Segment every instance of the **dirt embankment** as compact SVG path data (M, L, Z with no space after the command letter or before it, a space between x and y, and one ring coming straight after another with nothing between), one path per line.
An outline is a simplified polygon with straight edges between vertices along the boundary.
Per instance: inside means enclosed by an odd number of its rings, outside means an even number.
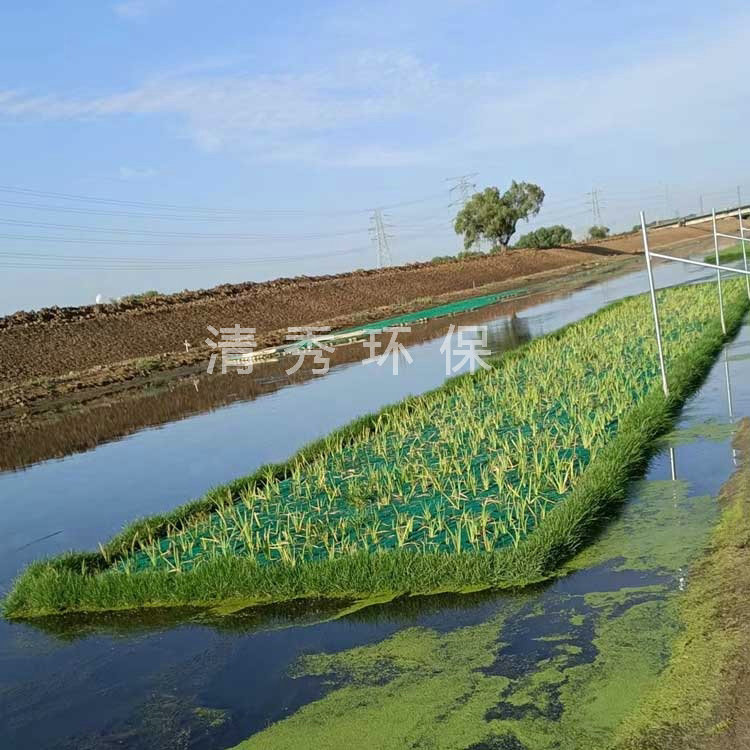
M672 226L649 229L649 241L652 249L658 247L663 248L698 243L705 240L713 241L712 225L709 221L704 223L688 226ZM616 236L601 242L599 246L607 249L625 253L638 254L643 254L643 241L640 231ZM738 219L730 218L717 222L718 231L728 234L739 234Z
M318 377L312 370L318 366L307 357L293 374L286 372L298 361L294 356L256 365L252 374L240 375L231 370L224 375L207 375L204 364L167 372L156 372L139 380L113 384L110 388L92 388L56 403L45 401L22 413L24 419L0 416L0 471L18 468L53 457L62 457L138 431L239 402L248 401L292 385L302 384ZM516 315L529 301L516 298L449 318L438 318L427 321L400 336L399 341L409 347L445 336L451 322L462 325L482 325L503 316L509 317L502 329L496 325L491 343L494 351L517 346L531 338L526 320ZM370 355L363 344L337 347L330 355L330 368L361 362ZM553 292L534 294L533 299L538 304L553 297Z
M606 259L588 252L564 249L489 256L442 264L423 264L322 277L287 279L218 287L209 291L189 292L149 299L141 305L134 303L120 307L113 305L49 309L33 313L18 313L0 320L0 385L9 385L40 378L48 378L131 360L185 351L184 341L189 343L193 355L199 352L204 359L210 351L204 340L211 336L206 327L234 326L255 327L257 340L271 344L274 332L282 336L288 327L348 319L363 313L481 287L490 283L514 281L532 275Z

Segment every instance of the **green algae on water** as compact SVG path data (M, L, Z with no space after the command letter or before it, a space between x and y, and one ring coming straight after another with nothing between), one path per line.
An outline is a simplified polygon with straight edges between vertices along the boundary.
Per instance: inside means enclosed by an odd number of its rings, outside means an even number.
M649 480L636 484L632 493L635 498L623 508L617 522L609 525L604 529L596 543L585 549L564 566L563 573L587 568L611 560L618 560L617 567L644 570L662 569L676 572L688 564L693 556L701 550L708 529L719 513L715 500L709 496L691 496L689 484L685 481Z
M655 686L669 658L670 646L680 631L676 575L704 545L717 510L710 497L690 497L687 482L643 482L636 486L636 496L604 534L568 568L568 576L535 595L498 596L498 612L480 625L461 627L445 634L425 627L408 628L381 642L333 654L309 654L296 665L293 676L324 679L328 695L242 743L240 748L346 748L363 744L380 748L496 748L576 750L603 747ZM591 577L591 584L579 593L567 593L566 581ZM626 582L643 577L642 585L632 583L612 589L610 583L620 572ZM680 532L670 538L670 526Z
M730 440L737 430L737 425L730 422L721 422L714 420L710 420L705 422L692 425L674 430L663 438L665 445L676 447L693 443L697 440L708 440L719 442Z

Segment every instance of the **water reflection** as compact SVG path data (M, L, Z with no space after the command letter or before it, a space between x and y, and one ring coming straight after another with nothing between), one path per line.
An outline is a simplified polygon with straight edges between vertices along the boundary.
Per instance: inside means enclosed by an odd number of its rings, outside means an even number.
M225 375L206 375L204 368L175 379L164 376L147 387L123 394L113 393L95 398L82 407L43 419L20 421L0 443L0 471L23 467L44 460L86 450L149 427L157 426L238 403L250 402L289 387L302 385L317 377L311 370L317 366L306 358L299 370L289 376L286 371L294 362L292 358L256 364L253 374L239 375L231 370ZM449 325L487 326L489 348L494 355L515 348L528 341L532 336L528 320L519 317L517 312L522 302L502 303L447 319L437 319L413 326L412 331L399 335L399 342L410 348L445 338ZM331 355L331 368L334 372L360 362L370 355L362 344L337 347ZM546 297L538 294L533 301L536 305Z

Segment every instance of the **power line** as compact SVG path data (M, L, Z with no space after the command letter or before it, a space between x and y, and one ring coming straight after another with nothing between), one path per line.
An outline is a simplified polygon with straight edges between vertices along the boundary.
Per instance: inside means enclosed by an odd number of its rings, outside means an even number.
M373 211L372 207L334 211L315 211L293 208L277 208L243 209L220 207L206 207L157 202L134 201L49 191L43 191L17 187L0 185L0 192L36 198L50 198L72 202L82 202L105 206L152 209L169 211L183 214L202 215L198 218L222 220L269 215L274 216L290 214L306 216L337 216L367 214ZM443 194L438 193L418 198L402 201L382 206L383 210L414 205L436 199ZM67 207L55 206L38 206L43 210L63 210ZM15 203L27 207L37 207L32 204ZM162 218L178 218L175 216L167 215ZM147 214L136 214L140 216L152 216ZM123 211L116 214L122 215Z
M301 234L272 234L250 233L210 233L151 230L116 227L96 227L81 225L61 224L45 222L30 222L8 219L0 219L0 224L33 228L72 230L86 232L94 232L112 234L137 235L183 239L199 239L233 241L246 241L250 240L267 241L284 241L325 239L362 234L364 229L360 228L335 232L325 232Z
M311 259L345 256L365 252L367 245L338 251L291 256L270 256L251 258L232 257L228 258L150 257L107 257L87 255L65 255L49 253L35 253L12 251L0 251L0 263L3 267L46 268L66 269L74 267L78 270L136 270L205 268L212 265L252 265L268 263L302 262Z
M451 221L432 212L426 216L427 208L407 210L445 196L445 192L395 203L375 209L322 212L306 211L290 208L246 210L220 207L184 206L168 203L123 200L1 186L0 192L19 200L0 200L0 206L95 216L119 216L127 218L216 223L228 221L241 222L249 217L320 216L353 216L368 212L371 216L373 239L377 248L377 263L380 267L393 264L388 229L395 225L386 222L386 210L407 209L395 226L406 239L426 238L450 231ZM339 231L287 233L196 231L173 229L137 229L121 226L113 227L26 220L0 218L0 225L29 229L28 233L0 233L0 240L16 243L27 242L61 244L170 247L178 244L195 248L206 242L284 242L324 240L361 234L365 229L343 229ZM315 253L302 256L271 256L255 258L229 257L109 257L101 255L72 255L0 251L0 267L45 270L151 270L165 268L175 270L205 267L210 264L220 266L303 262L308 259L343 256L364 251L364 247L349 250ZM626 205L654 201L662 205L670 203L668 188L663 193L644 195L647 190L606 192L606 199L600 187L588 193L547 201L540 215L541 220L592 215L595 223L602 223L602 211L613 205L624 214ZM473 180L478 172L446 179L450 184L450 207L466 205L476 187ZM704 196L731 196L736 192L732 190L701 193L701 208ZM48 205L37 201L50 199L67 205ZM742 201L742 186L736 188L738 203ZM52 235L30 230L56 230ZM661 191L661 186L651 186L650 192ZM76 237L70 232L79 232L90 236Z

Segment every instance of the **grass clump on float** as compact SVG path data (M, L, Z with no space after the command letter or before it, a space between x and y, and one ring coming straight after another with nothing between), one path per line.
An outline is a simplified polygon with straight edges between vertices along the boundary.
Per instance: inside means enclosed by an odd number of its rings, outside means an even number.
M678 408L702 380L723 343L714 285L699 285L660 292L664 342L672 392L669 401L662 395L650 305L646 297L630 298L494 361L492 369L453 379L440 388L361 419L306 448L284 464L264 468L170 514L138 521L95 553L73 554L34 564L19 578L3 606L8 617L66 611L209 603L234 597L263 602L307 596L353 596L523 584L540 579L582 545L610 506L624 498L627 482L641 473L658 437L669 429ZM726 283L726 311L731 333L737 329L748 306L743 284Z

